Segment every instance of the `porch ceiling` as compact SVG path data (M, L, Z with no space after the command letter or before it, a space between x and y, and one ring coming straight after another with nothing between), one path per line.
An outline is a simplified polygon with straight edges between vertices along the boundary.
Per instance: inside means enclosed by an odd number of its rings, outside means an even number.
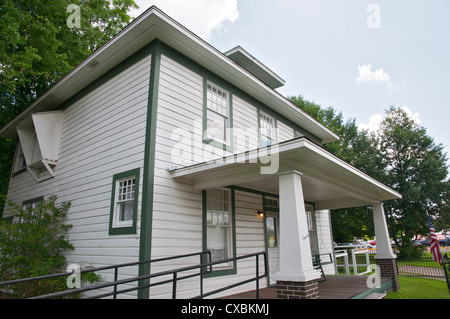
M212 161L181 168L176 168L171 170L172 177L176 180L192 183L194 189L198 190L219 187L235 185L277 194L279 189L277 173L294 169L302 173L302 184L305 201L315 202L316 209L331 209L370 205L386 200L401 198L400 194L358 170L305 138L298 138L272 146L272 154L268 157L261 159L259 151L255 150L224 158L219 161ZM262 170L267 169L270 164L275 169L269 174L262 174ZM244 157L247 161L243 162Z

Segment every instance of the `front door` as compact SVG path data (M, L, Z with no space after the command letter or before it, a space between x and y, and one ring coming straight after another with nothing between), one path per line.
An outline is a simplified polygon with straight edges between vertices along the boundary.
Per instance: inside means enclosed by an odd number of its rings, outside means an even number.
M276 284L276 281L272 278L274 278L274 273L279 270L279 216L278 212L266 212L266 232L267 240L268 256L269 272L270 284L271 286Z

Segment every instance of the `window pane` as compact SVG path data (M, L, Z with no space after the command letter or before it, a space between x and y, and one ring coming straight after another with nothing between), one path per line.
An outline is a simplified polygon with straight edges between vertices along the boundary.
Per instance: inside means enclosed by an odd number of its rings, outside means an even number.
M207 229L207 239L208 237L207 249L211 251L212 261L217 261L229 258L228 257L228 245L229 227L213 227L209 226Z
M221 89L210 83L208 83L207 86L207 115L207 137L221 142L227 142L226 129L228 123L229 110L228 101L228 94L225 90Z
M127 202L122 202L118 204L118 211L119 221L129 221L133 220L134 201L125 201Z
M118 180L116 184L116 201L115 222L115 226L119 227L124 226L130 226L130 222L133 221L134 210L135 204L135 189L136 177L131 177L123 180Z
M268 240L268 244L269 248L275 248L277 247L277 243L276 224L276 219L273 217L267 217L266 220L266 227Z
M263 147L273 145L275 142L274 130L275 128L275 122L273 118L263 113L260 113L260 126L261 146Z
M206 192L207 207L211 207L212 211L206 210L207 230L207 249L211 251L213 261L223 260L229 258L231 250L230 224L231 224L229 208L231 207L229 203L230 193L228 190L217 189L213 189ZM218 267L227 267L230 265L220 265Z
M212 224L212 212L213 211L209 210L207 212L207 224Z
M225 117L221 116L214 112L208 110L207 115L207 134L206 134L208 138L224 142L226 141L226 132L227 120Z

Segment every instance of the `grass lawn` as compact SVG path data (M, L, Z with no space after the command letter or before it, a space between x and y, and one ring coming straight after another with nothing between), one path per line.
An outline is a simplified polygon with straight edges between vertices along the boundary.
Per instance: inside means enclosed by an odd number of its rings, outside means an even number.
M450 293L448 289L447 285L445 281L427 279L405 276L399 276L401 290L398 292L389 292L385 299L450 299Z

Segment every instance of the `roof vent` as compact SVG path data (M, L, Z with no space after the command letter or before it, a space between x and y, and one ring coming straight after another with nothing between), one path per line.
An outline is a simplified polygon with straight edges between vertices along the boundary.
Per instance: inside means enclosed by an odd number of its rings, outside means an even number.
M97 67L100 63L98 61L94 60L89 63L88 64L89 67L93 68Z

